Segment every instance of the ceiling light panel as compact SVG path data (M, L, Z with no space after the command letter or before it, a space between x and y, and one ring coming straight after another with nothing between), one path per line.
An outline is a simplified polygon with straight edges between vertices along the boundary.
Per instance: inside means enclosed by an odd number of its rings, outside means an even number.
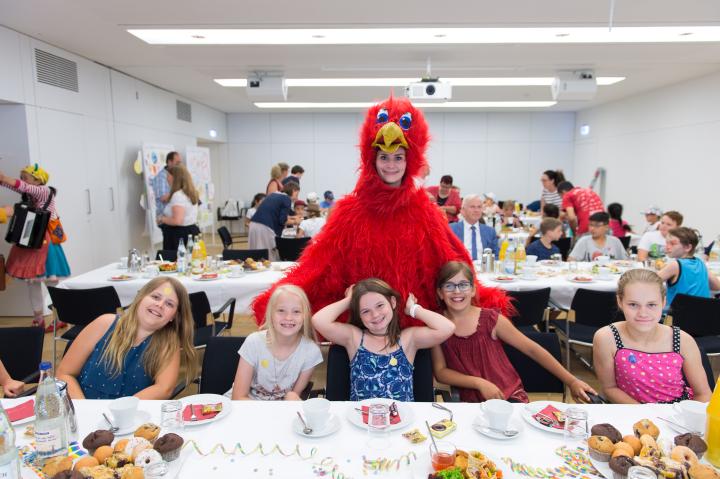
M287 78L285 82L288 87L403 87L414 82L419 82L421 78L331 78L297 79ZM551 77L504 77L492 78L439 78L440 81L448 82L453 86L550 86L555 78ZM225 87L247 87L247 79L239 78L235 79L215 79L214 81ZM597 84L601 86L611 85L623 81L626 77L596 77Z

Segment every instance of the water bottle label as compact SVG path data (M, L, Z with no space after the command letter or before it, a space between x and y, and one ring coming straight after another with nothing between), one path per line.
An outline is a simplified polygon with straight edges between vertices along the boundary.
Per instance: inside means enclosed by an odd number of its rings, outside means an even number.
M20 479L19 466L19 458L15 458L8 463L0 466L0 479Z
M60 428L53 428L45 431L35 431L36 449L39 455L48 454L53 454L63 449L62 432Z

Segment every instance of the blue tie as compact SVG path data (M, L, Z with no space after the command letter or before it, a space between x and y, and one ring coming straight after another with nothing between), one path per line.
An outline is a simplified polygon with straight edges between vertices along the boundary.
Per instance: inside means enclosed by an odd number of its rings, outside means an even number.
M471 226L471 256L473 261L478 259L477 258L477 243L476 226L475 225Z

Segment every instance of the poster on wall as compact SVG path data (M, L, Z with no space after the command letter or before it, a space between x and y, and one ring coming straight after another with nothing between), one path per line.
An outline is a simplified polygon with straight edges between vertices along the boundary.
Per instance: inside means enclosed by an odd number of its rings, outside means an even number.
M185 160L188 169L191 174L194 184L199 193L201 203L198 209L198 225L201 230L214 224L213 219L212 207L214 196L214 187L212 182L210 166L210 152L208 148L191 146L186 147Z
M142 167L146 201L145 208L145 219L146 227L145 232L150 238L152 244L162 243L163 239L162 231L157 227L157 204L153 186L155 178L160 171L165 167L167 154L175 149L173 145L169 145L144 143L142 147Z

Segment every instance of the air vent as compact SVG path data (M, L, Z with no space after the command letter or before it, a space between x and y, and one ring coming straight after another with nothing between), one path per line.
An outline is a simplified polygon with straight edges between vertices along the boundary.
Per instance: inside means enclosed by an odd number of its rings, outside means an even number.
M67 59L45 51L35 48L36 73L38 82L75 92L79 92L78 79L77 63Z
M192 113L191 104L178 100L176 100L177 119L188 122L192 122Z

